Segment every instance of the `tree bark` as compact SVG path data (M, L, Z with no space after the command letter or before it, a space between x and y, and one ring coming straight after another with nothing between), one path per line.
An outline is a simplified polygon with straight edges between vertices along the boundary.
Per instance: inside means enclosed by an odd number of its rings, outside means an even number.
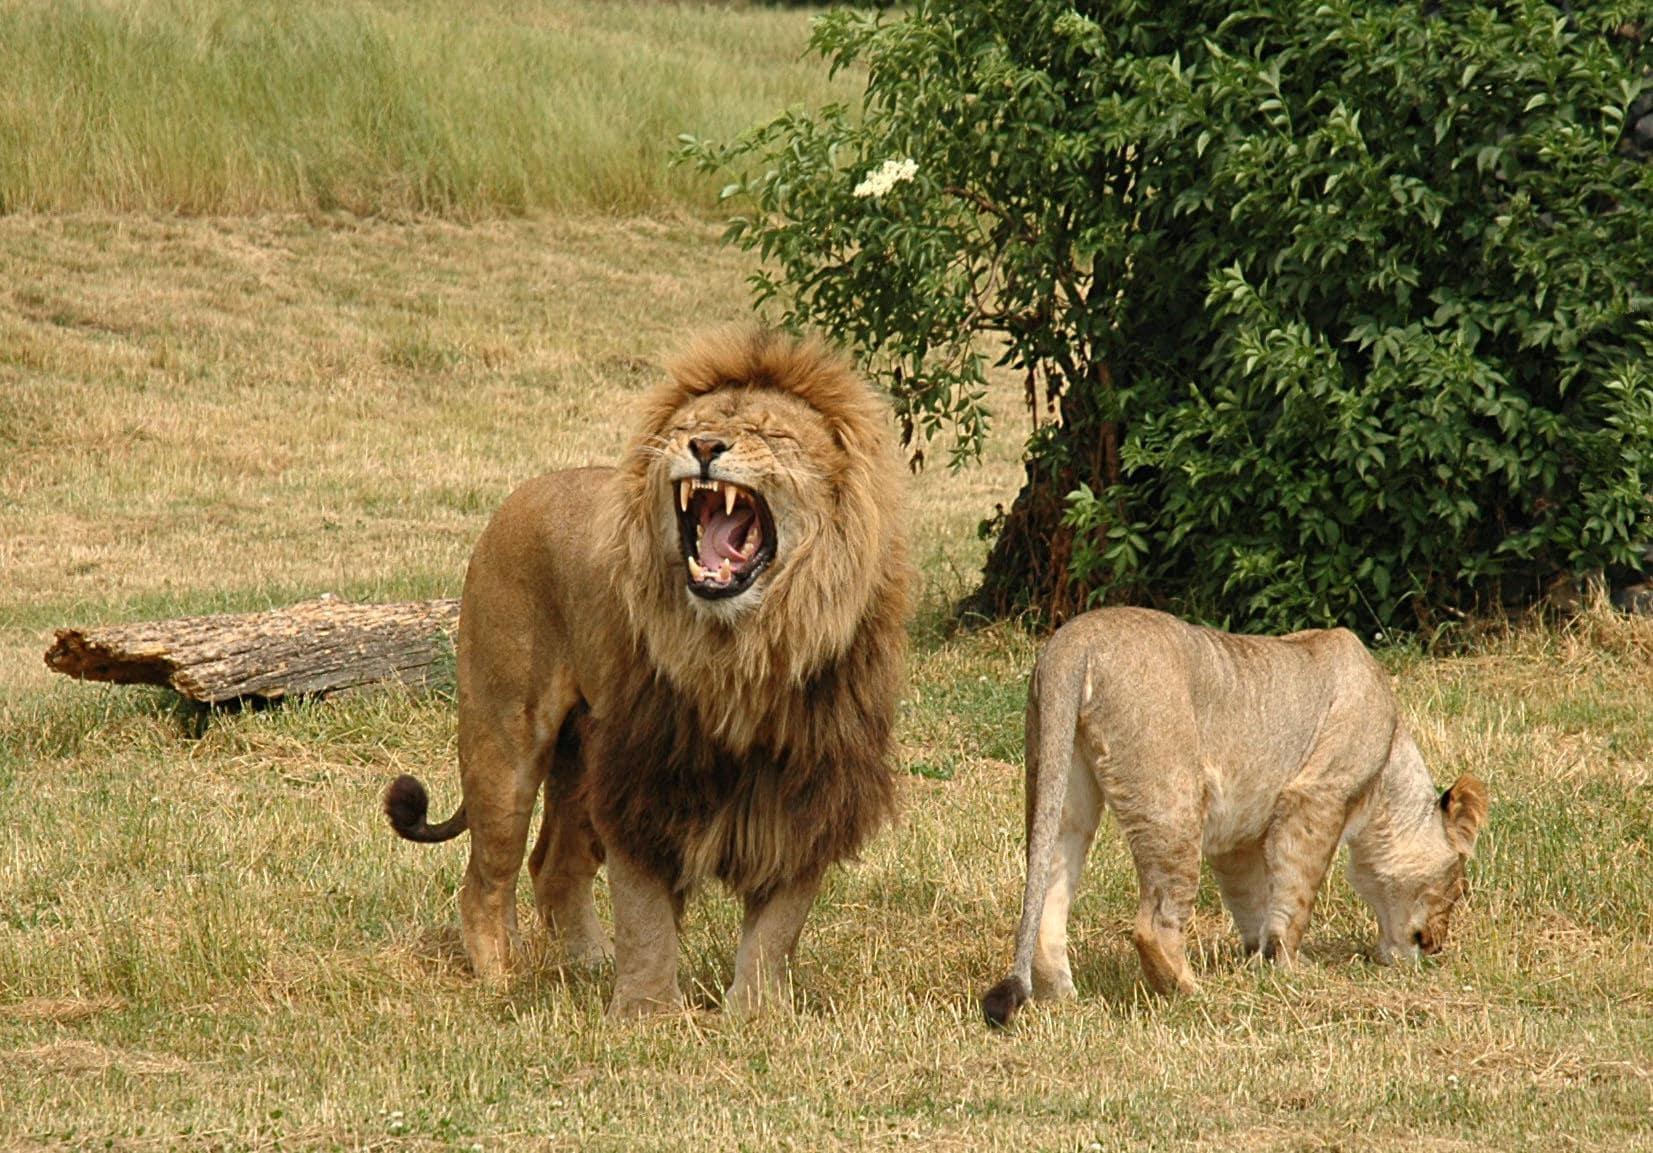
M1119 450L1122 430L1117 422L1101 418L1096 394L1113 386L1106 366L1098 366L1095 385L1064 388L1059 399L1061 428L1049 450L1027 461L1024 484L1007 513L1000 505L996 538L984 566L980 586L959 608L960 617L1010 618L1031 611L1052 627L1087 609L1091 589L1074 580L1069 567L1075 544L1075 531L1063 523L1067 494L1085 484L1098 493L1121 481Z
M419 686L427 682L439 657L450 648L459 608L457 599L385 604L356 604L328 596L283 609L252 613L203 616L86 630L59 629L44 661L52 670L86 680L169 686L188 699L208 703L324 694L391 679Z

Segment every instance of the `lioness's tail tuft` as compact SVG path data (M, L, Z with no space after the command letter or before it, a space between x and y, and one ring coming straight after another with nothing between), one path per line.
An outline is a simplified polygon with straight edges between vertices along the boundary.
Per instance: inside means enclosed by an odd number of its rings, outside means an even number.
M1000 1028L1008 1026L1018 1009L1028 1000L1030 993L1026 983L1019 976L1011 975L1003 979L984 994L981 1000L982 1009L988 1025Z
M384 793L383 808L393 828L401 837L415 842L432 843L449 840L467 828L466 813L463 804L448 821L436 826L427 824L429 797L426 789L418 779L408 774L401 774L391 782Z

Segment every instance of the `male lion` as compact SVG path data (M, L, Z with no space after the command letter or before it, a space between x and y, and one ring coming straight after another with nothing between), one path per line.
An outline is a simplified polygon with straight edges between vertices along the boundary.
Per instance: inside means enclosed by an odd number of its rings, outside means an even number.
M982 998L988 1022L1004 1026L1029 996L1072 996L1066 929L1070 903L1104 804L1113 810L1132 852L1141 890L1133 937L1148 984L1161 993L1197 988L1184 952L1184 928L1195 900L1203 851L1246 949L1288 965L1295 955L1319 888L1340 842L1348 842L1351 880L1380 923L1376 957L1384 963L1440 950L1489 799L1482 782L1466 774L1438 798L1411 736L1400 721L1387 677L1356 637L1346 630L1310 630L1275 639L1225 634L1148 610L1116 607L1083 614L1055 632L1036 661L1026 716L1027 882L1011 972Z
M473 969L490 983L503 979L516 932L515 887L537 789L544 784L545 814L529 865L538 912L576 961L599 961L610 949L593 907L592 879L606 860L613 906L616 979L611 1016L679 1007L677 929L686 895L698 881L716 876L744 900L745 916L725 1008L743 1013L784 992L787 965L826 867L855 853L892 810L891 735L903 661L911 579L888 406L824 346L767 333L724 333L703 340L644 398L640 425L618 467L568 470L527 482L507 499L476 544L464 585L458 641L460 808L445 824L428 826L425 788L405 774L388 787L384 807L396 832L413 841L443 841L469 828L472 848L460 902L464 942Z

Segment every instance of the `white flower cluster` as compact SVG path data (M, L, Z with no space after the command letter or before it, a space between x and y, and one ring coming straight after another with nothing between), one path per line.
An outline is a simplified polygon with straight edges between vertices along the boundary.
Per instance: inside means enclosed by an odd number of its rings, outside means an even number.
M912 180L917 173L917 162L908 158L899 160L891 159L886 161L876 170L871 173L853 189L853 195L860 198L879 197L890 191L896 184Z

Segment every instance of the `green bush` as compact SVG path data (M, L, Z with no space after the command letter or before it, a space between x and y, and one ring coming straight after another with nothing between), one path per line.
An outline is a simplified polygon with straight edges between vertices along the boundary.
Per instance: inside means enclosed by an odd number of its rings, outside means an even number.
M786 114L728 143L687 142L700 164L736 175L724 194L753 209L731 223L730 238L768 258L755 288L791 322L817 324L850 340L886 380L916 441L950 433L955 454L968 458L984 432L984 356L1023 373L1036 419L1025 488L997 531L979 603L998 612L1033 605L1060 615L1099 599L1145 599L1252 628L1340 622L1366 630L1419 624L1534 595L1555 574L1638 565L1653 511L1653 166L1645 162L1653 29L1641 4L1283 2L1259 4L921 0L897 15L834 11L816 19L812 44L835 68L867 67L863 107Z

